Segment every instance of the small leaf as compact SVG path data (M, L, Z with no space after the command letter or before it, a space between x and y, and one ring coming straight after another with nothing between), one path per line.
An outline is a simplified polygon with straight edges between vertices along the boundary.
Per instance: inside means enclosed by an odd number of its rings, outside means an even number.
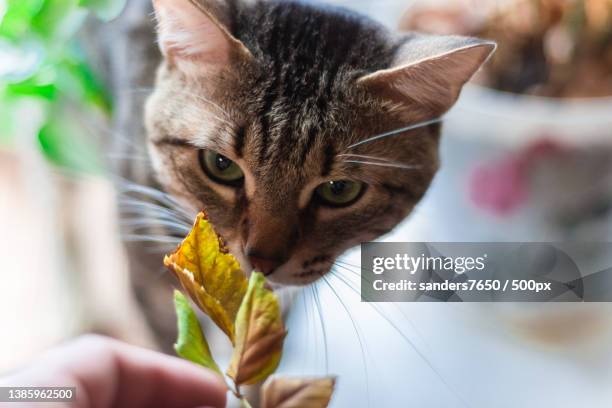
M272 291L265 288L265 279L262 273L253 272L248 283L248 288L237 315L235 325L236 329L235 346L230 365L227 371L228 376L233 379L236 384L253 384L265 379L276 370L281 357L284 338L286 334L281 316L280 308L277 297Z
M213 370L222 375L223 375L213 358L197 317L190 305L188 299L177 289L174 293L174 300L177 317L178 327L178 338L174 347L178 355L183 358Z
M175 252L164 259L165 266L172 270L192 299L228 336L234 345L234 323L241 303L246 291L248 283L237 261L229 252L207 219L203 212L198 215L191 231Z
M268 379L261 390L262 398L261 408L323 408L327 407L330 401L334 390L335 382L335 378L331 377L315 378L294 378L280 377L276 376Z
M92 10L96 13L99 18L105 21L109 21L117 17L125 7L126 0L80 0L79 2L81 6L84 6Z
M46 158L51 162L67 170L83 173L100 174L103 170L103 166L98 156L98 152L92 139L88 139L87 134L82 133L82 129L76 125L74 120L70 122L69 115L74 112L63 111L59 109L51 109L48 122L40 129L38 136L39 145Z

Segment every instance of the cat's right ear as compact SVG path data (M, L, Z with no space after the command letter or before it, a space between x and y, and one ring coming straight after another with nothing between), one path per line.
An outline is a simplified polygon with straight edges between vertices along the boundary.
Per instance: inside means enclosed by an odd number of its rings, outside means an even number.
M496 44L490 41L458 36L439 36L413 33L405 37L398 49L395 59L390 67L364 76L357 80L358 84L389 103L389 107L405 117L407 121L430 119L443 114L450 109L457 99L464 85L488 59L495 50Z
M222 68L241 59L252 58L250 51L243 44L230 33L227 27L228 16L224 1L220 0L153 0L154 9L157 22L158 40L161 52L170 65L190 70L197 69L213 70Z

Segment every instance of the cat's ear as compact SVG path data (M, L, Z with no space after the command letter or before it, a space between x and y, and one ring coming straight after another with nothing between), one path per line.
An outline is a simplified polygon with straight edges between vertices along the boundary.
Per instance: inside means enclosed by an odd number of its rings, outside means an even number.
M373 93L389 102L393 108L402 112L410 119L425 119L443 114L455 103L463 86L492 54L497 46L494 42L459 36L436 36L415 34L404 39L390 68L377 71L359 78L357 82Z
M225 2L221 0L153 0L155 14L158 24L158 40L161 52L169 63L173 65L185 64L189 66L198 66L208 68L223 67L240 58L250 58L251 54L244 44L231 35L227 27L229 18Z

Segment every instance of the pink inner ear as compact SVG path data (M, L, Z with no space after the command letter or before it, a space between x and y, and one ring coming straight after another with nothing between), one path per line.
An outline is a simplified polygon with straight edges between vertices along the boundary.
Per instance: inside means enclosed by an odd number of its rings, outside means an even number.
M415 61L409 61L403 65L401 56L394 67L376 72L368 75L359 80L362 84L375 88L385 98L401 104L401 101L411 101L431 115L439 115L444 113L455 103L463 86L479 68L495 48L493 44L486 43L460 47ZM410 109L414 112L414 104Z
M187 0L156 0L154 3L156 15L158 22L158 34L161 51L167 57L189 59L204 63L223 65L229 63L230 47L230 41L227 34L211 16L198 9Z
M449 100L441 100L441 104L453 104L460 89L472 76L487 58L492 48L488 45L479 45L457 50L397 69L395 83L399 91L412 96L419 101L446 96Z

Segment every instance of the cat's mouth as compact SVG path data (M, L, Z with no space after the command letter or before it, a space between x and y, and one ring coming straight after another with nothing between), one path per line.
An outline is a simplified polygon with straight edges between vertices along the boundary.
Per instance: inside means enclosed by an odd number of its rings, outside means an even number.
M268 268L263 272L257 268L245 252L241 244L231 241L227 243L231 253L237 258L244 271L258 270L263 273L273 289L280 288L286 286L305 286L316 281L329 272L333 266L336 257L330 253L316 254L312 253L308 254L298 253L294 254L285 262L272 268Z
M275 268L271 270L267 270L264 274L272 289L282 288L288 286L305 286L316 281L329 272L333 265L335 258L331 255L326 254L309 257L305 260L291 259ZM244 259L244 263L240 262L244 266L243 270L258 270L248 260L244 253L241 253L239 259Z
M267 276L268 280L276 284L283 286L305 286L316 281L329 272L332 267L335 258L329 254L322 254L309 257L304 260L290 260L273 271Z

